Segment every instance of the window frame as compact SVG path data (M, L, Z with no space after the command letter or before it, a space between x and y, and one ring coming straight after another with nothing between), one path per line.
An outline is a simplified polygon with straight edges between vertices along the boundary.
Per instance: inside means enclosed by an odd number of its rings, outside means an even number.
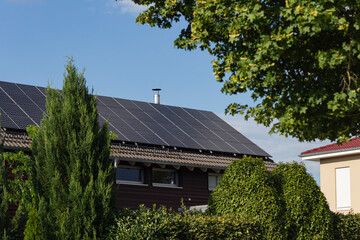
M162 187L173 188L177 188L182 189L182 188L179 184L179 171L175 169L157 168L152 168L151 171L151 178L152 186L155 187ZM153 176L153 172L155 171L162 172L174 172L175 174L175 178L176 184L158 183L154 182Z
M211 191L212 191L217 187L220 180L223 174L217 173L208 173L208 190ZM209 180L210 176L216 176L217 178L216 177L217 183L216 181L216 186L213 188L210 187L210 182Z
M335 185L336 205L336 210L339 211L346 211L351 209L351 171L350 166L344 166L346 167L341 167L335 168ZM346 175L341 175L339 174L344 174L344 172L339 172L346 169L348 171L346 176L346 180L344 177ZM344 193L346 193L348 199L344 198ZM343 185L345 182L346 186L343 186L345 185L340 186L342 182ZM345 207L345 205L343 202L348 202ZM340 181L340 176L342 177ZM340 196L342 197L340 199L339 195ZM343 189L347 188L346 189L346 190Z
M116 184L130 185L147 186L149 185L145 183L145 179L144 168L140 166L121 165L120 166L119 164L116 168L116 169L121 168L133 169L137 169L140 170L141 181L137 181L119 180L118 181L117 176L115 176L116 180Z

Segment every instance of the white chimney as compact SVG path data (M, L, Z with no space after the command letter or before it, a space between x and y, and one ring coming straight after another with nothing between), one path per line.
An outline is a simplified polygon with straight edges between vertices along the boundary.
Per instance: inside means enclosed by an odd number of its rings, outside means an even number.
M159 88L156 88L152 89L154 92L154 103L156 104L160 104L160 94L158 93L162 90Z

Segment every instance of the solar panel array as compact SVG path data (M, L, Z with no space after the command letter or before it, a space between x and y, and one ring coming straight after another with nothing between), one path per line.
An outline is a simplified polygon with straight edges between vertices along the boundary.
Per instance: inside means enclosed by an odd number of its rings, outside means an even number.
M150 103L103 96L98 96L98 111L100 124L109 121L109 129L117 134L120 141L143 143L155 145L223 152L262 156L271 156L256 145L212 112L171 106ZM39 126L41 120L46 111L45 104L46 100L46 88L5 82L0 81L0 102L1 126L7 128L25 130L28 125L34 125Z

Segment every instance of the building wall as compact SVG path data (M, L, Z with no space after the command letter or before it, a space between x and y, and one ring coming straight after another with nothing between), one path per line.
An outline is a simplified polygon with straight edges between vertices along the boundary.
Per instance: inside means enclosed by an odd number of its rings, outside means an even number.
M350 211L344 210L337 210L336 191L336 169L343 167L350 167L350 187L351 205L351 209L356 213L360 213L360 190L359 186L360 180L360 155L352 155L354 156L335 157L337 158L321 159L320 162L320 172L321 190L325 195L329 204L331 210L335 212L347 213Z
M208 199L211 193L208 189L208 172L204 172L197 168L191 171L185 167L181 167L179 170L179 178L180 188L156 187L151 185L151 170L152 166L145 168L145 178L149 181L146 181L147 186L143 186L120 184L116 184L117 190L117 200L116 205L118 209L126 208L137 209L141 203L148 207L152 207L154 203L158 206L163 205L176 211L181 205L181 200L183 199L185 206L204 205L208 203Z

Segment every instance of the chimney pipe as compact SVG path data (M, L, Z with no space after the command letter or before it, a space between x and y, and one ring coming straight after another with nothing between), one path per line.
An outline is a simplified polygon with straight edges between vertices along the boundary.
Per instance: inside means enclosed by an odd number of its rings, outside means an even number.
M159 92L162 90L159 88L155 88L151 90L155 91L154 92L154 104L160 104L160 96Z

